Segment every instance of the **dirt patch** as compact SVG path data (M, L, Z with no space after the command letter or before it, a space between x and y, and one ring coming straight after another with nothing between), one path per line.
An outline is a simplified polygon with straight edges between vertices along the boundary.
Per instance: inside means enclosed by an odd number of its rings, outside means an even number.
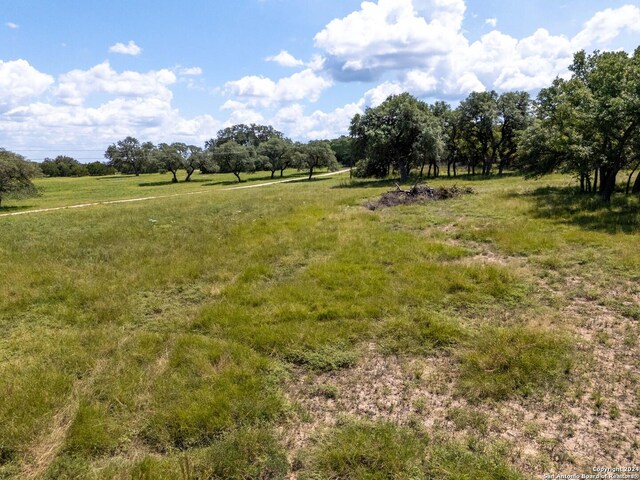
M427 185L414 185L410 190L403 190L396 184L397 188L381 195L379 199L375 200L370 200L365 203L365 207L373 211L383 208L404 205L408 205L436 200L444 200L457 197L462 195L476 193L469 187L459 187L455 186L434 188Z

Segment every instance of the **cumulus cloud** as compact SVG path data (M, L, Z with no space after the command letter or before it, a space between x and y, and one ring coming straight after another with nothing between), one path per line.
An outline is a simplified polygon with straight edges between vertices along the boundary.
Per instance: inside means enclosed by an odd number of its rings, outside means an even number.
M595 14L592 18L585 23L584 27L572 40L572 44L575 49L580 49L588 47L594 44L605 44L618 36L624 31L633 33L640 32L640 7L632 5L626 5L616 9L608 8Z
M90 93L104 93L132 97L138 96L158 98L164 101L171 101L172 93L168 86L176 82L176 76L172 71L165 69L143 73L132 71L126 71L119 73L112 69L108 61L103 62L87 70L73 70L60 76L55 92L59 100L69 105L81 105Z
M39 145L79 145L103 148L107 144L128 135L133 135L145 140L158 141L179 141L200 144L213 135L222 126L222 122L209 115L202 115L186 118L172 104L173 95L170 88L176 81L175 73L165 69L143 73L129 71L117 72L106 61L87 70L73 70L61 75L56 83L52 76L40 73L23 60L0 62L0 108L0 143L5 139L11 139L11 145L32 145L35 138ZM100 103L88 105L91 93L100 93ZM41 96L47 92L50 98Z
M188 67L186 68L181 68L178 73L181 75L186 76L199 76L203 74L202 68L198 67Z
M17 60L4 62L0 59L0 112L5 109L18 105L26 100L44 93L54 82L54 77L40 72L23 59Z
M565 75L574 52L582 48L604 45L625 32L640 32L640 8L632 5L600 11L585 23L583 28L573 39L560 35L553 35L542 27L530 35L519 39L494 29L476 41L469 42L462 29L465 10L465 0L380 0L376 3L363 1L360 9L342 18L333 20L315 36L315 45L326 52L325 69L338 81L372 81L384 75L395 74L396 80L392 82L417 95L438 94L445 96L460 96L487 89L509 90L514 89L535 90L546 86L558 75ZM493 28L497 26L497 18L489 18L484 22ZM379 89L390 88L388 79Z
M251 104L266 107L285 102L293 102L303 100L313 102L317 101L322 92L334 83L323 75L318 75L310 67L302 71L276 81L263 76L246 76L238 80L227 82L224 87L226 93Z
M301 60L297 59L291 54L287 50L282 50L276 55L267 57L266 60L272 62L274 62L282 66L287 67L295 67L303 65L305 63Z
M309 115L304 114L305 107L298 103L281 108L270 120L275 127L293 137L305 140L309 140L333 138L347 133L351 121L354 115L358 113L362 113L362 107L357 103L350 103L344 106L329 112L325 112L320 110L316 110Z
M134 41L130 40L126 45L120 42L117 43L109 47L109 52L114 53L129 55L136 56L140 54L142 50Z
M410 0L379 0L377 4L370 2L363 2L360 10L352 13L341 19L335 19L314 37L315 45L328 53L328 62L335 77L342 80L359 80L375 78L385 71L423 66L431 56L446 55L466 42L460 31L465 9L464 0L416 0L415 4Z

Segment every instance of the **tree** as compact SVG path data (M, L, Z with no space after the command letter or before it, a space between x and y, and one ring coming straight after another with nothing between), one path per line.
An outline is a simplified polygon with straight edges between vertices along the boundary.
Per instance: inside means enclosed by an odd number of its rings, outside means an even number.
M426 104L407 93L389 96L379 107L367 109L363 115L357 115L352 119L350 133L355 143L355 151L365 157L365 164L360 164L357 169L378 176L385 176L391 167L399 171L402 181L406 181L412 168L419 166L429 155L438 155L435 151L424 152L424 148L436 148L440 143L441 129L439 123Z
M182 166L182 159L176 143L170 145L165 143L159 143L154 152L155 159L162 168L172 173L172 183L178 183L177 172Z
M531 122L531 98L527 92L506 92L499 97L497 104L500 126L500 140L497 146L497 151L499 159L498 170L501 176L505 169L510 167L518 152L518 134L526 129Z
M354 162L354 150L353 139L344 135L330 141L330 145L337 159L338 163L346 167L352 167Z
M108 165L112 166L122 173L127 173L131 172L138 176L143 172L145 165L150 160L150 155L153 151L153 144L147 142L141 145L139 141L133 137L129 136L122 140L109 146L104 155L108 160Z
M257 153L267 159L262 166L271 172L271 178L273 179L276 171L280 171L280 175L282 178L284 170L290 166L292 161L292 152L293 146L291 141L275 136L258 146Z
M298 168L301 170L309 170L309 179L311 179L315 168L327 167L331 171L336 171L339 167L334 153L330 146L329 142L325 141L312 141L300 148L300 154L298 157Z
M93 162L89 163L86 166L89 175L94 176L99 176L112 175L116 173L115 167L110 166L103 162L97 161Z
M233 173L240 183L240 173L245 172L250 172L255 171L255 151L252 147L248 147L240 145L235 141L231 140L211 149L211 154L212 158L219 167L220 171L224 173Z
M43 162L39 165L43 174L50 177L61 177L84 176L89 174L86 165L82 164L78 161L68 156L59 155L55 159L45 158Z
M482 175L489 175L493 165L496 161L499 143L499 138L495 129L498 119L498 110L497 105L498 95L494 90L490 92L472 92L459 106L462 135L468 150L470 163L468 167L468 172L475 175L477 166L481 166Z
M205 143L205 148L209 149L216 146L220 146L225 143L230 141L234 141L238 144L244 146L252 146L256 148L261 144L274 137L284 139L283 134L275 129L271 126L253 124L249 125L243 124L237 124L218 131L216 139L211 139Z
M38 167L34 164L26 161L21 155L0 148L0 207L3 200L10 198L25 198L35 196L39 193L33 184L31 179L39 173Z
M191 181L191 177L195 170L202 167L206 161L206 155L202 148L192 145L179 144L178 150L180 153L183 167L186 171L187 175L184 181L189 182Z
M571 68L572 76L569 80L557 79L552 86L540 92L536 103L536 120L522 137L527 152L521 163L523 170L541 175L556 170L574 173L579 177L582 191L598 192L604 202L609 202L614 191L619 173L626 168L632 169L637 158L637 143L640 132L640 46L631 57L624 51L587 54L583 51L576 53Z

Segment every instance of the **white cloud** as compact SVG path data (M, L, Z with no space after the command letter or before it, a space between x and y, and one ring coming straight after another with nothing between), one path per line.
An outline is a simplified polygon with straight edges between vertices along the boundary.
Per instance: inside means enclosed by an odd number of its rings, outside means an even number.
M317 101L322 92L334 83L324 76L316 74L310 67L302 71L276 81L262 76L247 76L238 80L227 82L225 86L225 92L246 102L265 107L284 102L293 102L303 100L313 102Z
M20 104L25 100L43 94L54 82L53 77L40 72L30 65L26 60L19 59L17 60L4 62L0 59L0 112L5 109Z
M382 103L383 103L386 98L391 95L396 95L406 91L405 87L399 83L391 82L386 81L367 91L364 95L360 103L364 106L371 107L376 107Z
M165 69L143 73L132 71L126 71L119 73L112 69L108 60L87 70L73 70L60 76L55 92L60 101L72 105L81 105L90 93L103 93L126 96L142 96L158 98L164 101L171 101L172 93L168 86L176 82L176 76L172 71Z
M625 32L640 32L640 8L630 5L598 12L584 24L584 28L573 38L551 34L541 27L531 35L519 39L495 29L471 44L461 29L466 7L464 0L379 0L376 2L363 2L360 9L340 19L333 20L315 36L315 44L326 52L325 70L338 80L359 80L370 81L383 75L396 75L396 80L388 80L378 88L385 90L391 82L417 95L440 94L447 96L459 96L487 89L507 90L512 89L536 90L550 84L555 77L566 75L573 53L581 48L606 44ZM497 26L497 18L489 18L484 22L494 28Z
M190 67L186 68L182 68L177 72L181 75L188 76L198 76L202 75L203 71L202 68L198 67Z
M277 63L282 66L287 67L293 67L300 66L304 64L301 60L297 59L286 50L282 50L276 55L267 57L266 60Z
M330 64L336 77L346 79L364 79L375 76L384 71L424 66L428 61L429 57L447 54L466 42L460 31L466 5L463 0L379 0L378 3L363 2L360 10L352 13L341 19L335 19L314 37L316 46L325 50L330 58Z
M350 103L329 112L324 112L318 109L309 115L305 115L303 106L299 104L293 104L279 110L270 121L279 130L294 138L304 140L326 139L333 138L347 133L351 121L354 115L363 112L361 106L356 103Z
M245 103L233 100L229 100L224 103L220 109L223 110L229 111L229 116L225 126L242 123L248 124L253 123L260 123L264 121L263 115L255 110L249 105Z
M18 29L19 27L19 25L13 22L7 22L6 21L5 26L11 29Z
M86 147L104 148L109 143L128 135L133 135L143 140L157 141L181 141L198 144L211 137L222 126L222 122L209 115L200 115L186 119L172 104L172 93L169 87L176 82L175 73L165 69L143 73L130 71L115 72L106 61L87 70L73 70L60 76L56 84L51 76L38 72L24 60L0 63L0 105L6 106L4 113L0 113L0 142L10 138L11 146L32 145L37 138L37 145L82 145ZM88 96L93 92L106 95L107 99L96 105L85 105ZM52 98L37 98L50 91ZM8 101L2 94L11 92Z
M632 5L626 5L616 9L609 8L597 13L589 20L585 24L583 30L578 33L572 40L573 49L582 49L595 44L603 45L609 42L618 36L624 31L633 32L633 33L640 32L640 7Z
M109 52L135 56L139 55L143 51L132 39L126 45L120 42L117 43L109 47Z

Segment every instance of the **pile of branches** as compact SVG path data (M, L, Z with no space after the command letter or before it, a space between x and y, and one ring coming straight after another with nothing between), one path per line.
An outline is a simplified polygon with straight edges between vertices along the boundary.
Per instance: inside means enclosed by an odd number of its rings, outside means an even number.
M421 202L435 200L444 200L457 197L464 194L470 194L474 193L473 189L469 187L459 187L455 185L451 187L442 187L436 188L426 185L420 185L416 184L408 190L403 189L396 182L396 189L382 194L379 199L372 201L368 201L365 205L368 209L373 210L401 205L408 205Z

